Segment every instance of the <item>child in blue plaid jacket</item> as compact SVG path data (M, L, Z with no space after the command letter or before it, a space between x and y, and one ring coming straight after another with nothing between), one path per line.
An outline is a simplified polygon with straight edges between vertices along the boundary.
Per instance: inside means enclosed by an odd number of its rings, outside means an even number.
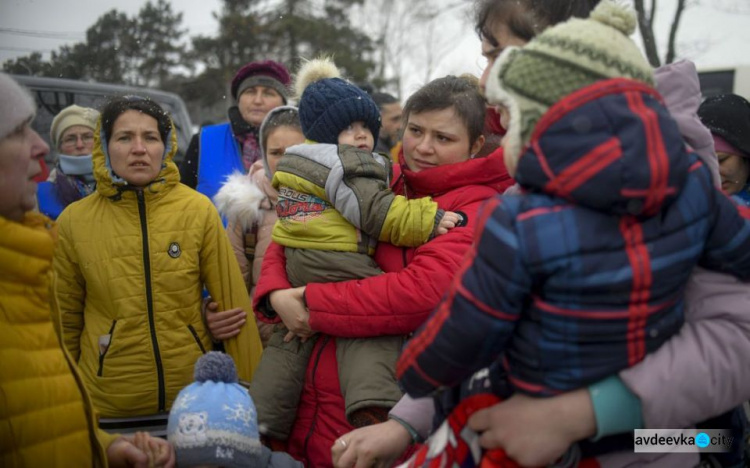
M506 164L524 190L523 195L499 197L485 206L474 246L442 304L406 346L396 372L404 388L414 398L459 384L478 370L492 365L507 383L505 397L515 391L537 396L553 395L589 385L637 363L676 333L683 324L684 288L694 265L731 273L743 279L750 277L750 210L738 206L714 186L709 170L686 146L677 127L655 91L651 69L627 34L632 33L635 20L631 13L605 0L596 8L589 19L574 19L546 30L521 49L506 49L491 70L487 96L510 114L509 132L504 142Z

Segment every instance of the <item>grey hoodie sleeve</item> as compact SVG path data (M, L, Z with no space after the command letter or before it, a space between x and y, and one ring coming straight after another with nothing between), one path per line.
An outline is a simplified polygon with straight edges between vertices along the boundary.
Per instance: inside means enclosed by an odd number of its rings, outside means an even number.
M405 394L397 404L390 410L389 414L410 425L424 441L429 436L432 426L435 409L433 397L413 398Z
M641 399L645 428L678 428L689 427L703 420L723 413L750 398L750 283L744 283L731 276L696 268L689 281L686 293L685 323L680 332L638 365L623 371L619 374L626 386Z

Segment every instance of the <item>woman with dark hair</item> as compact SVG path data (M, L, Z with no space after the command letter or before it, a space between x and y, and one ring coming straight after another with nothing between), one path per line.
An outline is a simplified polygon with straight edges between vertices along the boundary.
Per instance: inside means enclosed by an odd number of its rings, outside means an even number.
M470 159L483 143L484 101L475 85L461 78L450 76L433 81L414 94L406 104L402 154L394 171L392 189L397 194L413 198L432 196L441 209L463 212L467 226L455 228L417 248L403 248L384 243L378 244L373 258L385 273L371 278L333 283L312 283L304 287L289 289L282 248L272 242L268 249L254 299L255 311L259 320L284 323L295 335L306 336L314 331L319 333L306 373L303 391L287 447L290 454L312 466L331 466L331 445L342 435L353 429L346 419L336 357L336 337L361 338L408 334L416 329L439 301L463 255L471 245L477 212L484 201L505 189L511 182L502 162L502 154L479 159Z
M346 419L336 358L337 337L360 338L408 334L416 329L439 301L463 255L471 245L478 209L485 200L506 188L511 183L500 157L470 159L483 144L484 102L475 85L461 78L450 76L432 81L414 94L406 103L402 153L395 171L392 188L395 193L411 198L431 196L441 209L465 214L466 226L455 228L417 248L403 248L384 243L378 244L374 258L385 273L371 278L333 283L313 283L301 288L289 289L281 247L272 243L268 250L254 300L259 320L282 322L298 336L305 336L314 331L319 333L308 367L294 426L288 442L288 452L312 466L328 466L332 464L330 447L339 437L353 429Z
M722 180L722 188L740 204L750 207L750 102L738 94L727 93L707 98L699 107L698 114L704 125L710 130L719 162L719 170Z
M263 160L255 161L247 175L237 172L230 175L215 197L215 202L221 214L228 219L227 232L246 284L248 293L252 299L260 275L262 262L267 248L271 240L271 232L277 219L276 208L279 198L278 192L271 184L278 163L288 147L303 143L305 139L301 130L298 108L290 106L280 106L269 112L260 127L260 147ZM258 326L261 337L265 345L271 334L273 326L259 321ZM214 301L207 305L211 314L218 314L211 317L220 318L228 314L215 311L218 306ZM229 323L218 328L217 333L221 334L222 329L233 324Z
M179 390L191 381L194 361L213 345L201 317L202 292L204 283L214 299L224 307L251 311L243 280L217 212L209 200L179 183L179 174L172 159L176 151L176 137L170 116L154 101L133 96L112 99L102 110L99 131L95 136L93 159L97 188L94 194L71 205L60 217L60 246L56 252L54 265L60 279L58 291L65 343L77 363L97 409L106 417L130 417L168 411ZM240 378L250 381L262 349L257 328L253 322L242 325L239 335L225 343L237 363Z
M66 206L92 193L95 188L95 183L93 174L92 153L94 142L94 133L99 114L96 110L75 105L71 105L62 110L53 120L50 131L50 140L57 153L57 162L48 180L39 184L37 195L39 211L52 219L56 219Z

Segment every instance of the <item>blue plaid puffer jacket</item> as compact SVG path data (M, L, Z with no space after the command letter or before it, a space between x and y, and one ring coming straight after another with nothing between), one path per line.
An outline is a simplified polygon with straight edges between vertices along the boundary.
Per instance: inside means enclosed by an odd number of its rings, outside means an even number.
M636 82L615 78L578 91L553 106L537 124L531 141L519 161L517 177L526 194L494 198L483 210L474 246L444 300L406 346L396 372L405 390L416 398L459 383L479 369L500 361L513 390L541 397L585 386L637 363L676 333L683 323L684 287L695 264L750 278L750 209L739 207L713 186L709 171L686 147L676 126L655 90Z

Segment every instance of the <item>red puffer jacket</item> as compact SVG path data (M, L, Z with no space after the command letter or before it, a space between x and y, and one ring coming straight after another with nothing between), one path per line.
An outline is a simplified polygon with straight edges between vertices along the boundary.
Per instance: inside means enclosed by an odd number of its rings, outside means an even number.
M504 166L502 149L487 157L434 168L414 173L402 164L400 176L396 175L392 190L411 198L431 196L443 210L459 211L466 216L466 226L453 229L417 248L403 248L381 243L377 247L375 259L386 274L365 279L323 284L308 284L305 295L310 314L309 326L320 334L308 366L305 384L293 430L286 450L309 467L331 467L331 446L338 437L352 430L344 415L344 402L340 390L335 349L335 337L370 337L411 333L424 321L443 296L473 240L478 211L483 202L504 190L513 183ZM286 278L283 248L272 243L266 253L254 300L254 310L258 311L271 291L291 287ZM259 320L269 320L259 312Z

